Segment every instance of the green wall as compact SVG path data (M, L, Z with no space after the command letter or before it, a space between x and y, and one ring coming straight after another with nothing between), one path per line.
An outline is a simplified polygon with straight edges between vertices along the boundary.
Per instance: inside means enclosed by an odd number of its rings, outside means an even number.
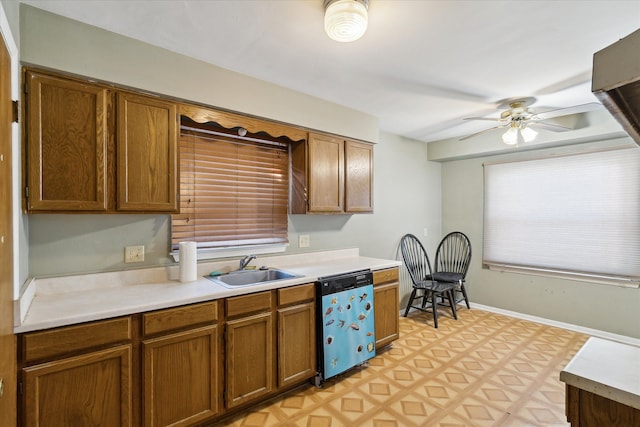
M640 290L587 282L488 270L482 266L483 212L483 163L511 159L523 159L533 156L539 156L552 151L581 151L617 145L631 145L629 137L596 143L498 156L451 161L442 164L442 227L443 233L453 230L461 230L469 235L474 250L467 289L473 302L502 309L636 338L640 338Z

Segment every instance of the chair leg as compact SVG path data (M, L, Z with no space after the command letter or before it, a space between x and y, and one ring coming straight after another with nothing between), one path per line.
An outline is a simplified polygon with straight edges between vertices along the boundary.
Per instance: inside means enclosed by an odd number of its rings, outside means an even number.
M434 321L434 327L438 329L438 316L437 305L438 307L437 299L437 295L435 292L431 292L432 308L433 315Z
M414 288L411 294L405 310L404 317L407 317L411 307L416 294L417 289Z
M467 308L470 309L469 299L468 298L464 284L465 283L460 283L460 289L463 295Z
M452 313L455 320L457 320L457 316L456 305L455 301L454 290L451 290L447 292L448 298L452 309Z

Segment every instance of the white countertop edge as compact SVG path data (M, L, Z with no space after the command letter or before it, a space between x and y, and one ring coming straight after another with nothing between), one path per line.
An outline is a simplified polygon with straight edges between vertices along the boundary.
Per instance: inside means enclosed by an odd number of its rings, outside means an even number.
M594 337L590 337L569 363L560 373L560 380L572 386L640 410L640 347L630 345Z
M30 306L35 296L36 290L36 282L35 278L29 278L27 282L22 291L19 299L14 301L14 326L20 326L24 321Z
M143 270L128 271L43 279L46 283L42 293L37 283L31 284L36 290L34 295L30 297L26 291L17 303L24 308L23 298L31 298L27 312L14 327L14 333L21 333L98 320L212 300L313 282L319 277L362 269L378 270L401 266L400 261L360 257L357 251L331 251L324 253L301 254L257 260L256 266L264 265L260 261L269 261L266 265L283 269L301 275L296 278L252 286L229 289L216 284L201 276L218 267L207 263L198 265L199 280L182 284L172 276L177 276L177 266L153 268L147 270L166 270L164 274L154 271L148 271L149 276L158 280L148 282ZM84 281L88 284L83 290L79 290L78 284ZM135 284L131 278L136 276L141 280ZM100 286L101 281L106 278L106 286ZM72 283L68 289L63 286L66 282Z

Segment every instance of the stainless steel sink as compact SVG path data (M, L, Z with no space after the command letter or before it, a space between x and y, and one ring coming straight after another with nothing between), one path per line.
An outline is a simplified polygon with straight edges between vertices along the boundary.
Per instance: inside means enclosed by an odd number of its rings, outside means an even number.
M204 276L208 279L215 283L229 288L233 288L256 285L271 282L299 277L301 276L293 273L278 269L262 269L258 270L239 270L217 276Z

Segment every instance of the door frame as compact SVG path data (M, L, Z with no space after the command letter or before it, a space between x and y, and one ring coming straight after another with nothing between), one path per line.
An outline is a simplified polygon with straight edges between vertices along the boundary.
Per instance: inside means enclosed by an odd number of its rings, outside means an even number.
M20 186L21 180L20 168L21 162L20 123L12 123L12 208L13 216L12 220L13 224L13 270L14 274L13 287L14 300L18 298L20 286L19 277L20 270L19 249L19 245L20 237L19 233L21 197L21 190ZM11 99L21 101L20 91L19 51L7 19L2 3L0 1L0 37L4 42L9 54L11 62Z
M4 379L3 394L0 400L0 425L13 426L17 425L17 394L18 386L16 339L12 332L14 321L14 301L17 297L19 288L19 225L20 165L20 137L19 124L10 120L8 132L11 138L6 145L3 141L2 151L8 153L10 149L10 179L1 185L6 185L11 194L9 211L2 209L2 220L10 220L11 228L8 232L11 236L11 246L7 248L2 248L2 256L10 256L11 260L7 270L0 279L0 286L10 286L6 293L1 291L3 312L0 321L1 338L3 343L0 353L0 364L3 368L0 374ZM19 52L11 31L2 3L0 3L0 40L3 44L2 49L7 51L9 62L9 100L19 100ZM2 108L8 108L8 115L12 116L12 106L2 98ZM8 311L3 309L9 307Z

